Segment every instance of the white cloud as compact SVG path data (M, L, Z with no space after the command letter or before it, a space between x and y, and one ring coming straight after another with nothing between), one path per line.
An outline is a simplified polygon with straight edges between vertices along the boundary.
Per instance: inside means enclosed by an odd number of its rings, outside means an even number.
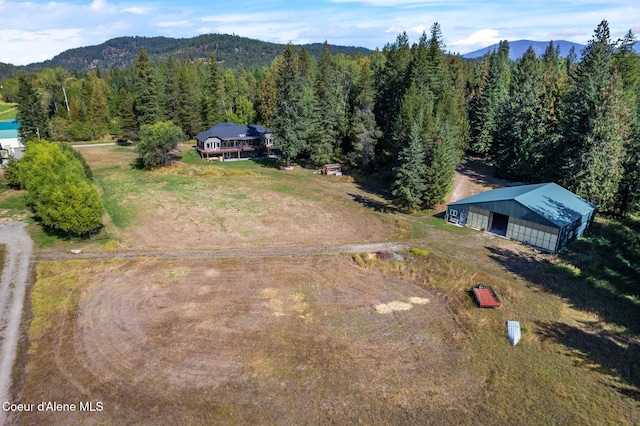
M566 40L587 43L601 19L609 20L612 37L621 37L630 28L639 33L640 11L635 0L537 0L529 2L514 2L508 7L493 1L446 0L315 0L311 2L267 2L243 1L207 3L195 0L183 0L179 2L159 2L147 0L42 0L0 0L0 60L16 64L51 58L65 49L101 43L113 37L169 35L175 37L190 37L203 33L233 33L252 38L281 43L329 42L333 44L352 45L373 48L394 42L399 33L406 31L412 43L435 22L440 23L445 44L450 51L465 53L495 43L501 39ZM61 39L55 34L64 34L70 27L77 31L67 39Z
M137 14L141 15L149 13L149 9L143 7L135 6L133 7L127 7L120 10L125 13Z
M155 25L159 27L166 28L177 27L181 27L188 26L191 22L188 20L181 20L179 21L169 21L157 22Z
M468 37L451 42L450 48L454 51L459 51L465 53L475 49L484 47L500 42L499 31L494 29L483 29L474 32Z
M0 30L0 45L4 46L0 52L0 62L16 64L26 64L36 62L40 62L44 60L49 59L53 56L52 52L59 52L76 47L81 44L82 39L80 35L82 31L80 28L66 28L62 29L54 29L37 31L9 30Z

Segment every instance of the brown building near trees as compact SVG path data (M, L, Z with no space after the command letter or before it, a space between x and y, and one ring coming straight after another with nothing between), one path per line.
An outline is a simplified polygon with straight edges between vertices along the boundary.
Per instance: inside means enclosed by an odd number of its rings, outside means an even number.
M216 159L221 161L235 159L245 159L275 155L276 151L273 145L272 130L259 125L237 125L233 123L224 122L220 123L201 133L196 136L197 143L196 149L202 158L208 160Z

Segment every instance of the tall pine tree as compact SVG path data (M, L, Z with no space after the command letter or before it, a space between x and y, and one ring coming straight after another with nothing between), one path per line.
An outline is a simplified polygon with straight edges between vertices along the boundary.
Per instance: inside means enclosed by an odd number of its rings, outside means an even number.
M22 141L27 141L48 137L47 117L42 105L40 96L34 87L30 77L24 74L18 76L17 108L16 119L20 124L18 130L18 134Z
M410 211L420 208L423 202L423 195L426 188L424 178L427 171L425 162L424 145L424 141L421 139L419 125L415 122L411 127L408 144L401 150L398 156L398 161L399 165L393 169L394 175L394 182L392 186L392 193L398 205Z
M135 85L136 96L134 106L134 111L138 126L155 123L161 119L161 113L156 76L154 68L146 51L142 48L136 60L135 67L136 76Z
M500 174L512 178L533 181L540 181L545 155L545 142L546 136L542 124L545 119L543 73L542 64L531 46L523 56L516 62L511 81L511 87L509 97L503 104L497 116L498 120L496 138L496 165Z
M204 127L208 128L220 122L225 120L226 116L225 109L225 97L223 81L223 77L213 52L210 57L209 70L203 90L201 114Z
M629 141L629 106L624 98L622 81L612 67L614 50L607 21L602 21L596 29L593 38L584 50L583 59L576 67L571 83L571 88L565 105L564 122L564 152L560 178L565 185L579 195L599 205L601 210L612 210L613 200L622 177L622 161L625 146Z
M298 65L298 59L292 44L288 44L283 54L283 58L276 82L277 89L272 122L274 134L274 145L286 156L286 167L291 168L291 159L296 157L306 146L308 121L303 90L303 82Z

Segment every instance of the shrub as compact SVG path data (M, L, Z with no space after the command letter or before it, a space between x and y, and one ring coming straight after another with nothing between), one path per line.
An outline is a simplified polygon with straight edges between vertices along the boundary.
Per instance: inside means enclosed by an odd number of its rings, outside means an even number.
M16 157L9 157L9 158L4 168L4 177L8 186L15 189L21 189L21 187L18 170L19 165L19 161L14 158Z
M100 226L103 209L103 205L96 186L89 181L90 171L87 164L68 148L42 140L29 142L24 156L21 160L18 169L18 175L21 186L26 190L25 200L43 224L51 228L68 234L83 235Z
M150 125L143 125L140 130L139 135L140 140L137 147L142 164L145 168L150 169L168 165L171 159L170 152L177 147L177 143L188 140L186 136L178 126L175 126L171 121L160 122Z
M410 251L410 252L413 256L420 257L425 257L429 255L429 251L427 250L422 249L418 248L412 248Z

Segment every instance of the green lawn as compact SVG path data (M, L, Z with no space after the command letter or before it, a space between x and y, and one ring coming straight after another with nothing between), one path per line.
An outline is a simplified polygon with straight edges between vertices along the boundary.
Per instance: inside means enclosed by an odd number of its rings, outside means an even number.
M8 121L14 119L16 116L16 109L15 104L9 104L2 101L0 101L0 121Z

